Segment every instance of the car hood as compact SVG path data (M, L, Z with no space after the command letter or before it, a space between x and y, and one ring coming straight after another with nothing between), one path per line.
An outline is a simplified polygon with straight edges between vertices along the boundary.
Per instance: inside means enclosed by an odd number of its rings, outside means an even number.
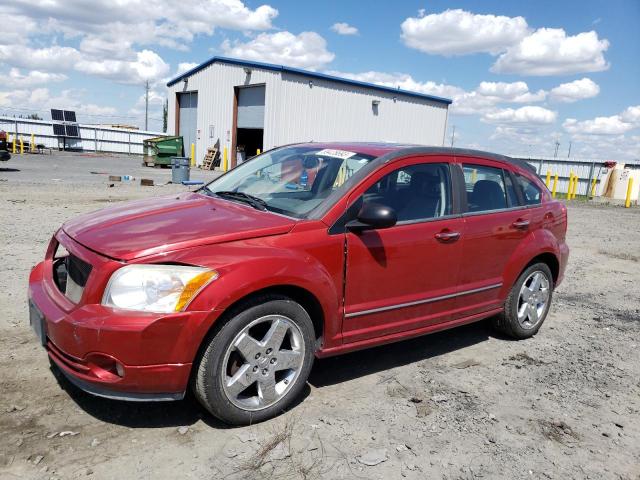
M94 251L108 257L125 261L154 254L196 246L287 233L295 223L294 219L264 211L260 211L236 202L206 196L202 194L189 192L182 194L158 197L129 202L76 217L62 225L63 231L77 242Z

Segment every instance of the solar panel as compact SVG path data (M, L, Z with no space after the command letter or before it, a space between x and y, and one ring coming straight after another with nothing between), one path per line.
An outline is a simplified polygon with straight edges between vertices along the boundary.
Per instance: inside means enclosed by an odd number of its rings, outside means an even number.
M51 109L51 116L52 120L57 121L64 121L63 111L61 110L55 109Z
M53 131L55 136L65 136L65 126L61 124L53 124Z
M66 132L66 136L69 137L79 137L79 130L77 125L71 125L67 124L66 126L65 124Z
M66 111L65 109L64 114L64 121L67 122L76 123L76 115L75 111Z

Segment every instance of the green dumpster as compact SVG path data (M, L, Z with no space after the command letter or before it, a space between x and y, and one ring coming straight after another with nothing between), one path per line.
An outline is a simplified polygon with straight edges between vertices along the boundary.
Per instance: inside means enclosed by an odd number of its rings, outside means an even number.
M143 141L144 153L143 165L150 166L171 166L171 157L180 157L184 155L183 146L183 138L180 136L174 136L172 137L159 137L147 139Z

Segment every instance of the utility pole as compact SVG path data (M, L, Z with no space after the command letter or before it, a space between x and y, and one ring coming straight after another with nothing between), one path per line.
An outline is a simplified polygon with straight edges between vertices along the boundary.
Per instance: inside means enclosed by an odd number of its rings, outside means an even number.
M148 79L145 83L145 131L149 130L148 129L148 113L149 95L150 86L149 88L149 82Z
M571 150L572 142L570 142L568 150L568 153L567 158L570 158Z
M555 146L554 159L558 158L557 157L558 150L560 145L560 143L557 139L555 142Z
M455 137L455 130L456 128L454 124L452 127L451 148L452 147L453 149Z

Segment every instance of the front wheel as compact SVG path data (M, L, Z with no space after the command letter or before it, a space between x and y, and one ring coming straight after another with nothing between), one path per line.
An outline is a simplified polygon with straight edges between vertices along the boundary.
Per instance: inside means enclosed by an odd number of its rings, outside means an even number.
M553 276L548 266L544 263L537 263L524 270L512 288L505 302L505 307L503 312L495 317L494 326L500 331L516 339L523 339L528 338L536 334L547 316L552 299L553 286Z
M233 317L211 338L202 355L196 371L194 388L197 398L211 413L226 423L240 425L254 423L276 416L293 403L303 390L314 359L314 331L311 319L303 307L289 298L277 296L271 296L255 301Z

